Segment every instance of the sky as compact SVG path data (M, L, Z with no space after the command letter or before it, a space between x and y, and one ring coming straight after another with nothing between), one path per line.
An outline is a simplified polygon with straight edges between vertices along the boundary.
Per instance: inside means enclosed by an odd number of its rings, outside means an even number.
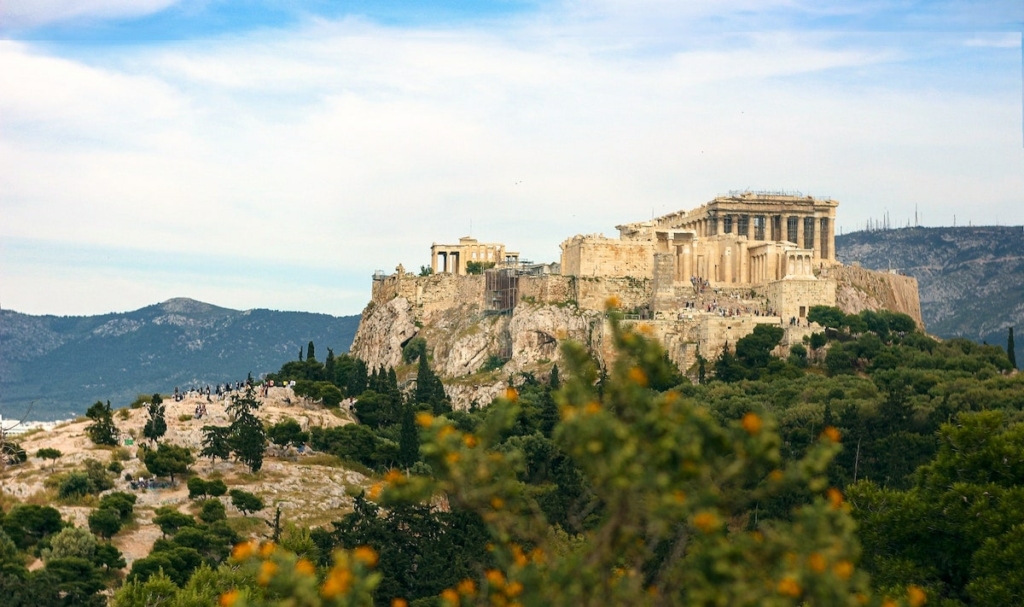
M33 314L82 315L127 311L180 296L231 308L358 314L369 300L372 272L430 265L430 246L470 235L484 242L500 242L533 262L558 261L560 242L576 234L617 233L613 226L697 206L731 190L782 190L837 199L839 232L852 232L887 216L891 225L1024 225L1024 78L1022 40L1024 4L1016 0L593 0L397 1L259 0L0 0L0 308Z

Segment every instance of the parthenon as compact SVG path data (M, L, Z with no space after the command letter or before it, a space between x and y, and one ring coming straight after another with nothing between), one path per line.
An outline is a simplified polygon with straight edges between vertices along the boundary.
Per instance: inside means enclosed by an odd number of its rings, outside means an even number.
M753 285L791 277L812 277L815 268L835 263L834 228L837 201L785 194L745 192L718 197L694 210L677 212L645 221L616 226L620 234L618 240L599 236L575 236L562 243L562 272L569 275L584 276L632 276L640 278L655 278L656 257L660 266L671 265L671 276L678 282L700 279L716 286Z

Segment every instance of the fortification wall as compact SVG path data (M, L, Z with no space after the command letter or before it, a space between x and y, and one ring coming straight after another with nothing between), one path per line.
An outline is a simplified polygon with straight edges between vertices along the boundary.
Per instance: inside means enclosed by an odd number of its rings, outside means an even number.
M419 276L407 273L397 273L374 281L372 289L371 302L379 306L397 298L403 298L409 301L417 319L422 320L454 307L467 306L482 307L484 301L485 279L483 275L458 275L445 273L426 276Z
M917 280L912 277L885 272L878 272L854 266L834 266L825 268L822 275L833 279L837 282L836 305L846 313L858 313L866 309L874 310L885 309L906 314L912 317L921 329L925 328L922 318Z
M652 292L652 279L647 279L608 277L589 278L585 277L573 277L576 304L582 309L604 311L608 298L615 296L620 302L620 308L627 311L647 305L651 298Z
M787 319L794 318L798 319L805 318L811 306L818 305L836 306L836 299L837 283L832 279L791 278L769 282L764 288L765 294L770 306L780 318Z
M543 276L523 276L519 277L518 289L519 299L529 302L552 304L558 304L576 300L575 283L573 277L560 275L547 275Z
M628 241L614 240L599 236L575 237L562 243L561 270L564 275L584 277L622 277L651 278L653 273L653 243L646 241Z

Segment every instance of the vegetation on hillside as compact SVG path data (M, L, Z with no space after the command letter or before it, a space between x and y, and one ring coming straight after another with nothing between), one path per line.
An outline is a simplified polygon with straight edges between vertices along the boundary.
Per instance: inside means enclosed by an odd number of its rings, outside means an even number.
M277 445L311 445L375 476L375 485L355 498L353 511L324 527L302 530L279 521L240 533L223 505L248 514L266 508L261 496L193 475L187 482L197 515L168 508L153 518L165 536L118 581L116 555L65 556L107 543L133 515L129 500L106 493L89 519L93 541L79 533L57 542L62 551L31 573L24 565L49 549L68 526L52 508L27 504L9 506L0 523L0 582L21 604L56 605L70 595L88 605L104 586L115 587L113 605L584 605L890 605L1002 605L1019 603L1024 589L1014 558L1024 545L1024 375L1014 372L1004 349L957 339L939 342L917 331L905 315L869 312L849 316L833 308L813 308L810 315L825 328L781 358L774 355L782 333L764 324L713 361L704 361L696 384L680 375L659 345L646 337L644 323L626 323L610 311L617 357L603 369L580 347L566 343L563 366L545 379L520 373L505 396L480 410L453 411L431 366L425 343L411 348L402 372L416 384L402 386L396 369L371 369L346 354L317 361L312 346L273 376L274 382L295 381L297 391L332 408L347 396L360 423L305 431L290 419L261 430ZM233 449L228 430L223 438L212 432L202 456L227 458ZM255 400L235 405L236 421L258 410ZM103 468L92 467L83 485L102 483Z

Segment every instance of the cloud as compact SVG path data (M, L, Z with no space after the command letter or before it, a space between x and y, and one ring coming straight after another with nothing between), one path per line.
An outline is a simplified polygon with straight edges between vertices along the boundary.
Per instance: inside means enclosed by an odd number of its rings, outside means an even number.
M181 2L181 0L5 0L0 10L0 21L4 22L6 28L34 27L72 21L86 21L133 18L154 14Z
M576 233L613 232L613 225L699 204L722 192L742 188L798 189L840 199L840 223L852 227L884 212L912 214L915 204L943 213L970 198L977 223L997 208L1002 222L1024 221L1021 211L1019 54L1005 48L973 47L962 57L964 36L927 39L943 53L898 36L862 36L829 32L759 31L708 36L677 11L679 30L654 45L604 17L629 8L620 3L589 19L551 12L488 24L384 27L362 19L308 20L300 26L198 40L88 50L10 42L0 43L0 173L0 239L59 249L65 258L100 249L105 254L75 268L76 297L57 300L39 293L67 278L68 271L44 271L59 259L28 259L22 248L7 256L2 271L6 305L30 311L56 311L20 305L96 305L122 291L150 301L215 292L219 284L241 298L282 284L291 306L314 311L357 312L372 270L426 265L431 241L452 241L470 232L485 241L502 241L538 262L557 260L559 242ZM137 278L140 288L121 288L111 277L119 273ZM210 301L238 307L285 304L227 302L211 296ZM149 256L158 261L143 270L128 262ZM956 57L933 77L935 58ZM111 291L86 288L91 274ZM674 2L643 6L671 13ZM972 86L961 84L963 70L971 71Z

